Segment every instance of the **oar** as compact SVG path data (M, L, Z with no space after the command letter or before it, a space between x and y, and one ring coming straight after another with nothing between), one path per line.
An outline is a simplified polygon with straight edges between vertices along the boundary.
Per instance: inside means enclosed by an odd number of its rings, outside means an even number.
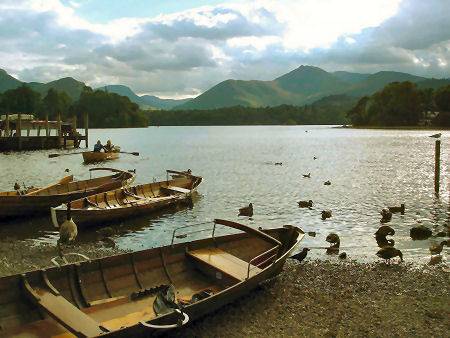
M62 156L67 156L72 155L81 154L84 152L74 152L74 153L58 154L49 154L48 157L51 158Z
M136 156L139 156L139 152L125 152L121 151L118 153L129 154Z

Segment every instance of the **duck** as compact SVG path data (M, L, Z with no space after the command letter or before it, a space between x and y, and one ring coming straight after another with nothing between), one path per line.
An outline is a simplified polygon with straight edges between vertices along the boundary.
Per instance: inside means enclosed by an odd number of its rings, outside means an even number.
M67 206L66 219L62 224L60 227L59 235L59 239L57 241L57 245L59 254L61 258L63 258L63 254L61 245L63 244L67 244L73 242L76 238L78 233L77 226L71 217L71 203L68 203Z
M395 234L395 230L392 227L384 225L382 226L378 227L380 228L373 234L377 237L381 237L392 236Z
M328 185L327 186L331 185L331 182L328 180L324 182L324 185Z
M311 237L316 237L316 232L312 231L309 231L307 234Z
M238 216L245 216L252 217L253 215L253 207L252 203L248 203L250 204L246 207L241 208L240 207Z
M297 202L300 208L312 208L313 204L313 201L311 200L307 201L299 201Z
M302 262L306 257L309 250L310 252L310 249L308 248L302 248L304 249L300 252L288 258L299 260L298 261L298 262Z
M382 217L380 221L382 223L386 223L390 221L391 221L392 217L392 212L388 210L390 209L388 208L383 208L380 213Z
M17 191L21 189L20 185L17 183L19 182L15 182L14 186L14 190L16 190Z
M410 237L414 240L421 240L429 238L432 234L432 231L428 228L425 226L421 224L422 225L419 225L410 229Z
M400 212L403 215L405 212L405 204L401 204L400 207L395 206L393 207L388 207L389 211L392 213L396 213Z
M68 172L66 173L70 172L70 169L66 168L65 171L66 172Z
M315 156L313 156L313 160L317 160L318 158Z
M275 162L275 165L283 166L281 165L284 163L280 162Z
M389 247L394 247L395 243L396 242L392 239L386 239L386 237L382 236L375 236L377 244L380 248Z
M307 173L309 174L302 174L303 176L303 178L311 178L311 173Z
M330 210L324 210L321 212L321 216L322 220L326 220L327 218L331 218L332 216L332 211Z
M339 248L340 244L340 237L335 233L331 233L327 235L326 240L327 242L333 244L329 247Z
M342 252L339 256L338 255L339 259L343 260L347 258L347 256L346 252Z
M399 257L401 262L403 262L403 255L401 251L393 247L382 247L376 254L377 256L384 259L390 264L390 260L395 257Z
M440 255L442 251L444 246L447 245L447 241L442 241L442 242L438 244L439 243L432 243L429 248L431 255Z
M329 248L327 248L326 253L329 255L338 254L339 252L340 243L340 239L338 235L335 233L331 233L327 235L326 240L327 242L331 244Z
M430 265L434 265L438 264L442 262L442 255L439 255L433 256L433 254L430 258L430 260L428 264Z

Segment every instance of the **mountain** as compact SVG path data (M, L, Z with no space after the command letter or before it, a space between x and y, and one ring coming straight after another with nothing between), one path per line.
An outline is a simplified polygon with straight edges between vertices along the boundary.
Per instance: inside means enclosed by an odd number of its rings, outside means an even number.
M139 96L146 106L154 107L160 109L164 109L168 110L173 108L179 105L189 102L192 98L182 99L163 99L156 96L150 95L142 95L143 96Z
M319 96L325 96L329 93L334 93L341 88L346 88L348 84L332 74L325 71L317 67L309 66L302 66L274 80L277 86L288 92L300 94L306 99L307 98L311 99L311 96L317 96L320 92Z
M334 75L341 80L350 83L356 83L361 82L367 79L370 75L371 74L355 73L344 71L336 71L332 73Z
M45 96L49 89L53 88L54 89L61 92L66 92L71 99L75 102L79 97L83 89L86 85L82 82L76 80L70 77L60 79L46 83L31 82L26 84L32 89L38 92L43 96Z
M0 68L0 93L10 89L14 89L20 86L21 86L22 82L16 79L10 75L4 70Z
M369 75L365 80L357 83L353 85L353 87L346 93L348 94L356 96L370 95L381 89L388 84L392 82L398 82L409 81L415 83L425 80L426 78L413 75L406 73L397 72L391 71L381 71L374 74Z
M418 83L419 87L428 86L435 88L441 83L445 84L445 80L431 80L426 78L405 73L390 71L381 71L374 74L367 74L339 71L331 73L317 67L309 66L302 66L271 81L250 81L228 80L220 83L188 102L174 108L178 110L189 109L209 109L240 105L254 107L276 106L282 104L301 105L310 104L326 96L343 95L354 97L359 97L372 94L381 89L389 83L407 81Z
M142 108L147 109L171 109L176 106L183 104L189 101L191 99L182 99L178 100L172 99L162 99L158 97L150 95L145 95L139 96L132 91L129 87L122 85L106 85L97 89L103 90L107 90L109 92L115 93L119 95L128 97L131 101L137 104Z

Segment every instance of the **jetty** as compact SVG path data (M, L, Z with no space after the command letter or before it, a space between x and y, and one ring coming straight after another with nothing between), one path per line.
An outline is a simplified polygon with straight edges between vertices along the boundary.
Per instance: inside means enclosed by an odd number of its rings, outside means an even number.
M0 151L13 151L70 148L78 148L83 140L85 143L85 147L88 147L88 136L89 132L88 123L88 115L86 112L83 117L84 127L84 136L77 129L77 118L75 116L68 121L61 121L61 114L58 114L56 121L48 121L48 114L44 120L37 119L31 114L18 113L12 114L7 113L0 116Z

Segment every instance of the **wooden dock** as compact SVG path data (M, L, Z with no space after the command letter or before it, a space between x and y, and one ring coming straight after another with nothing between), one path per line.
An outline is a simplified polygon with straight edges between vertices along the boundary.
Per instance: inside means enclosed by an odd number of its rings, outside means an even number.
M77 121L76 117L72 118L70 122L63 122L59 113L57 121L49 121L47 116L45 120L36 120L33 115L20 113L16 114L6 114L1 116L0 121L0 151L10 151L33 150L49 149L70 148L78 148L83 140L87 148L88 146L88 135L89 131L88 124L88 114L84 114L84 136L77 131Z

